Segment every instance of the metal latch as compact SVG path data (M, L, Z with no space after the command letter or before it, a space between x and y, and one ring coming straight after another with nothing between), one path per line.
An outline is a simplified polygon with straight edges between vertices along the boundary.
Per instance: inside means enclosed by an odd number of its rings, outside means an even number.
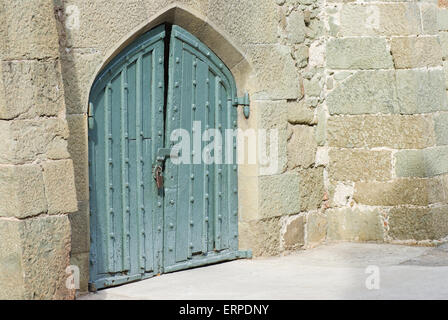
M243 97L239 97L235 98L233 105L234 106L236 107L241 105L242 107L243 105L243 113L246 119L248 119L250 115L250 101L249 94L246 92Z
M164 179L163 174L164 168L164 164L167 158L178 158L178 153L174 152L176 151L171 149L165 148L161 148L157 150L156 158L156 162L153 167L153 176L156 182L157 187L158 189L162 189L164 184Z

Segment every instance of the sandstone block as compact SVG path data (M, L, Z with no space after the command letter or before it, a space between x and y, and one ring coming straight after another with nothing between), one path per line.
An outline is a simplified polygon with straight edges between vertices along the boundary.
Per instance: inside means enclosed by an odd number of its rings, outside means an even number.
M410 114L427 113L437 111L448 110L447 98L444 73L443 70L436 69L438 70L398 70L396 74L398 98L400 102L400 112L403 114ZM438 50L436 48L431 50Z
M391 50L394 60L396 69L431 67L441 66L442 61L442 53L439 41L438 41L437 37L397 37L391 39Z
M329 170L329 175L330 179L338 181L355 181L370 180L381 181L390 180L392 173L392 157L390 151L351 150L349 149L331 149L329 152L330 161Z
M286 249L295 249L304 245L305 243L305 216L299 216L291 219L288 219L286 227L283 236L283 244Z
M384 231L382 215L379 209L341 208L343 209L333 209L327 210L328 222L327 238L331 240L368 241L384 241Z
M0 219L0 248L0 281L2 289L0 295L4 299L34 299L38 300L51 299L73 299L74 291L66 288L66 282L67 278L66 269L69 265L70 241L70 226L67 216L54 216L52 217L41 217L24 220L6 220Z
M445 201L445 197L441 179L413 179L403 178L388 182L359 182L355 183L355 188L354 199L357 203L375 206L385 206L410 205L424 206Z
M448 113L442 113L434 115L434 127L437 145L448 145Z
M43 172L43 178L48 206L48 212L50 215L59 214L63 214L75 212L78 210L75 185L74 182L74 172L72 160L61 160L57 161L47 161L42 164Z
M63 98L64 92L64 88L62 84L60 66L58 60L41 61L31 60L33 61L16 61L0 62L0 102L0 119L27 118L32 118L42 116L56 116L63 111L65 107Z
M448 234L448 206L441 206L443 207L427 208L410 208L406 207L392 208L389 214L389 236L397 240L437 240L446 237Z
M71 227L71 253L74 254L89 252L90 248L90 218L89 205L88 201L78 202L78 211L74 213L69 214L69 218Z
M320 208L325 193L324 180L324 176L323 167L316 168L303 170L298 173L300 178L299 189L300 211L304 212Z
M422 31L419 6L415 3L383 3L379 4L371 4L367 5L361 4L343 4L340 10L340 23L337 29L338 34L342 36L369 36L373 35L394 36L403 36L421 34Z
M306 242L307 246L313 246L320 243L326 239L328 225L327 220L327 215L321 212L311 212L307 214L306 231Z
M393 66L392 56L387 48L386 40L381 38L345 38L341 39L335 38L328 41L326 49L327 61L327 67L334 69L381 69L392 68Z
M256 91L256 97L260 99L297 99L303 96L299 88L299 76L296 71L295 64L288 46L280 45L253 45L248 47L247 54L248 58L252 63L256 77L256 82L254 90Z
M66 121L58 118L46 118L48 119L28 120L22 120L4 121L0 120L0 137L2 141L0 145L0 163L17 164L34 161L36 159L61 159L68 158L69 154L67 150L68 127Z
M70 154L70 158L72 159L74 168L75 183L76 187L78 201L89 200L88 154L88 136L87 119L86 115L68 115L67 120L70 133L68 141L68 150Z
M47 212L47 204L46 200L41 166L32 164L34 165L22 165L18 166L12 165L4 165L0 166L0 216L7 217L12 217L23 218Z
M431 117L421 115L410 116L390 115L377 116L369 115L367 116L347 116L331 117L328 121L327 137L329 146L333 147L348 148L364 148L387 147L398 149L418 149L428 147L434 145L434 140Z
M0 13L0 18L4 34L0 41L0 59L7 60L57 58L59 54L59 48L57 26L57 22L54 13L54 5L52 0L38 0L36 1L15 1L5 2Z
M341 84L328 94L327 103L330 114L357 114L380 113L398 113L400 106L396 98L395 79L394 71L361 71L348 78Z
M302 125L292 126L292 134L288 142L288 146L287 150L288 154L288 167L291 169L299 167L304 168L308 168L315 162L315 158L317 150L317 144L315 132L315 128L313 127Z
M258 210L260 218L267 218L288 215L298 213L300 212L300 185L299 176L296 174L280 174L282 175L266 176L259 177L259 206Z
M280 218L272 218L256 221L244 222L240 222L239 227L240 232L239 243L240 250L251 249L255 257L260 256L270 256L280 254L280 237L281 227Z

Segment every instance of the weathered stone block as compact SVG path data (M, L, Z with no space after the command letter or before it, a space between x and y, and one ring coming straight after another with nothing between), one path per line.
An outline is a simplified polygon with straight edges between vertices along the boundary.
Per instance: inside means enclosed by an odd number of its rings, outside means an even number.
M440 147L429 148L424 150L424 157L427 176L431 177L443 174L448 172L448 146L444 146Z
M299 76L296 70L295 63L291 55L291 50L288 46L280 45L253 45L248 46L247 57L252 63L256 77L254 88L255 94L253 95L259 99L299 99L303 96L299 88Z
M392 57L387 47L386 40L381 38L345 38L341 39L335 38L330 40L329 40L326 46L327 66L332 69L385 69L393 67Z
M434 127L436 140L436 144L439 145L448 145L448 113L441 113L434 115Z
M440 31L448 31L448 9L439 9L438 12L438 26Z
M85 1L70 0L65 2L65 7L72 5L76 5L78 9L79 28L66 29L66 47L89 48L96 48L102 52L106 52L112 49L113 46L119 43L137 27L149 18L151 14L160 9L156 7L157 2L151 1L152 7L147 8L144 1L136 0L132 0L125 3L115 3L111 5L110 1L104 0L98 0L93 2ZM103 31L108 29L108 33Z
M315 109L309 107L302 101L300 102L289 102L287 105L287 114L288 122L292 124L301 124L312 125L316 124L315 115Z
M234 39L238 39L242 43L273 43L277 42L278 21L280 14L278 6L272 1L262 1L254 0L231 2L232 1L210 0L207 18L213 23L221 28ZM251 27L246 26L249 20Z
M448 56L448 32L440 32L439 35L440 44L442 53L442 56L444 60L447 60Z
M67 120L70 133L68 141L68 150L73 161L75 181L78 202L79 201L89 200L89 188L88 165L88 140L87 115L68 115Z
M446 237L448 234L448 206L441 206L443 207L427 208L412 208L406 207L392 208L389 214L389 230L388 235L392 238L398 240L437 240Z
M354 200L358 203L367 205L378 206L415 205L424 206L445 201L445 197L441 179L420 179L416 178L412 179L404 178L388 182L359 182L355 183L355 187Z
M59 48L57 28L53 1L49 0L38 0L36 1L13 1L5 2L0 13L0 19L4 32L4 36L0 41L0 59L9 60L32 59L57 58L59 54Z
M304 245L305 243L305 216L299 216L297 217L291 218L286 221L286 225L285 230L283 236L283 244L286 249L295 249Z
M260 175L267 175L280 174L286 170L287 162L287 151L286 153L288 135L287 126L287 112L286 101L262 101L257 101L254 104L255 113L257 118L258 131L256 133L258 152L259 171ZM249 142L250 147L251 142Z
M70 48L65 51L61 57L61 62L65 95L64 94L67 113L70 114L80 114L87 113L88 97L90 93L90 89L89 85L91 84L103 57L97 50L91 49L86 49Z
M299 191L300 211L304 212L312 210L317 209L321 206L324 196L325 192L324 181L324 176L323 167L319 167L321 168L316 168L303 170L298 173L300 178Z
M82 253L89 252L90 248L90 219L89 204L86 200L82 202L78 202L78 211L74 213L69 214L69 218L71 226L71 250L72 254Z
M37 159L45 160L46 159L61 159L68 158L69 154L67 150L67 145L68 129L66 121L58 118L45 118L47 119L29 120L22 120L4 121L0 120L0 137L2 142L0 145L0 163L14 164L18 164L27 162L31 162Z
M49 299L73 299L74 291L66 288L66 269L69 265L70 241L70 226L67 216L54 216L52 217L41 217L23 220L8 220L0 219L0 271L0 282L1 286L0 297L4 299L34 299L38 300Z
M321 212L311 212L307 214L306 231L306 245L312 247L318 244L326 239L328 225L327 220L327 215Z
M358 114L381 113L397 113L399 110L399 104L396 98L395 77L394 71L361 71L348 78L340 85L330 92L327 98L327 103L330 114Z
M438 22L438 10L439 10L436 4L434 3L421 3L420 6L421 15L422 23L423 34L433 35L437 35L438 31L439 31Z
M327 210L328 222L327 239L332 240L366 241L384 241L384 229L382 215L379 209L341 208L343 209L333 209Z
M394 59L395 67L399 69L413 68L432 67L440 66L442 62L442 53L440 44L437 37L397 37L391 39L391 51Z
M426 177L427 171L424 158L424 154L423 150L403 150L395 153L395 169L397 177Z
M300 212L300 186L299 176L296 174L280 174L282 175L264 176L259 178L259 207L258 209L260 218L266 218L287 215L298 213Z
M301 43L305 40L306 30L303 13L302 11L292 11L286 19L286 27L287 37L290 43L296 44Z
M398 70L396 74L398 99L400 103L400 112L403 114L412 114L425 113L444 110L448 110L447 98L444 73L440 68L436 70ZM431 50L438 50L436 48Z
M315 128L310 126L302 125L291 126L292 134L288 142L287 153L288 151L288 167L291 169L299 167L304 168L308 168L315 162L315 158L317 149L317 144L315 132Z
M42 164L43 172L43 178L48 206L48 212L50 215L59 214L63 214L75 212L78 210L75 185L74 182L74 172L72 160L61 160L57 161L47 161Z
M0 300L11 299L11 300L18 299L24 299L25 293L22 261L22 256L21 235L19 227L19 222L7 219L0 218Z
M329 168L329 175L330 179L338 181L360 181L365 180L369 181L373 180L380 181L390 180L392 175L392 157L390 151L353 150L347 149L331 149L329 152L330 163Z
M2 103L0 105L0 119L27 118L32 118L40 116L56 116L63 111L65 107L63 98L64 90L62 83L59 60L39 61L33 60L31 61L9 61L0 63L0 94Z
M329 146L333 147L348 148L364 148L387 147L398 149L418 149L428 147L434 145L435 139L432 133L432 122L430 117L422 115L409 116L393 115L389 115L377 116L369 115L367 116L341 116L329 118L327 126L327 138Z
M270 256L280 254L280 237L281 227L280 218L272 218L257 221L241 222L239 224L240 235L239 240L239 248L243 250L251 249L255 257L260 256Z
M304 79L303 82L303 86L304 92L307 97L320 97L322 93L323 89L322 90L323 86L322 76L320 74L316 74L310 79Z
M47 204L46 200L41 167L38 165L22 165L18 166L12 165L0 165L0 216L7 217L12 217L23 218L47 212Z
M396 153L396 174L400 177L431 177L443 174L448 172L448 147L444 146L442 147L436 147L420 150L404 150Z
M420 17L420 10L416 3L385 3L380 4L373 4L369 5L359 4L343 4L340 10L340 25L336 27L337 34L343 36L369 36L373 35L396 36L402 36L413 35L422 33L422 27Z

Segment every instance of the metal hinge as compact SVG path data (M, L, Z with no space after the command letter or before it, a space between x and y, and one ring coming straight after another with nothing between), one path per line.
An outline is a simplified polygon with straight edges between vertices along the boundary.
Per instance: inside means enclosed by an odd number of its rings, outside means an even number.
M87 114L88 118L88 128L93 130L94 126L93 109L93 104L91 103L89 103Z
M235 98L233 105L233 106L237 107L238 106L243 106L243 113L246 119L248 119L250 115L250 101L249 94L246 92L243 97L239 97Z

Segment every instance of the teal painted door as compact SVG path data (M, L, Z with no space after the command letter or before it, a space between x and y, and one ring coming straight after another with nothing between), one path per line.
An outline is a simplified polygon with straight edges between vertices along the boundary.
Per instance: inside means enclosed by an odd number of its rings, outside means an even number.
M237 111L233 105L236 89L232 75L219 58L197 39L178 26L166 27L162 25L141 36L116 57L96 79L90 94L89 123L90 223L91 232L90 283L93 290L151 277L158 274L238 258L238 244L236 138L226 139L225 130L236 128ZM174 147L178 143L170 138L177 129L184 129L191 137L191 163L176 164L170 157L163 161L156 161L160 151ZM222 134L223 146L228 144L234 152L227 155L216 148L207 154L216 158L222 153L222 160L204 162L201 156L212 139L203 139L202 132L215 127ZM157 186L153 172L156 164L163 168L164 187Z

